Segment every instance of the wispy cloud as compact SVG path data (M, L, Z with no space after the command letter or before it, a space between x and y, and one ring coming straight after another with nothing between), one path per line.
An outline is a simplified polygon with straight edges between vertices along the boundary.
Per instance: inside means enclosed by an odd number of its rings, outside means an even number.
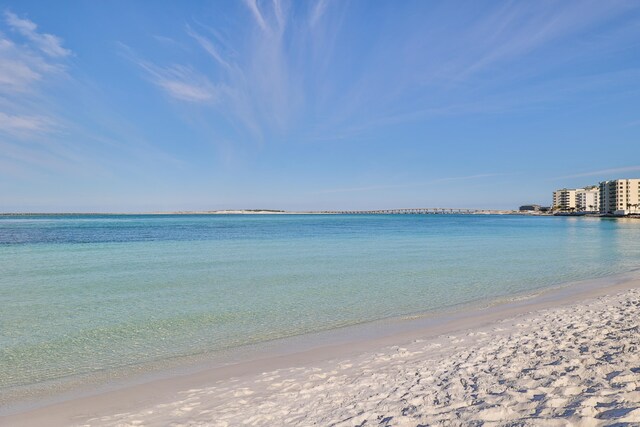
M464 176L452 177L438 178L424 182L415 182L396 184L386 184L358 187L353 187L329 189L318 191L317 194L347 193L348 192L361 192L382 190L404 188L411 188L432 185L437 183L455 181L465 181L507 175L503 173L488 173L484 174L480 174Z
M185 46L181 43L170 37L158 35L153 35L152 38L166 46L174 48L185 49Z
M479 113L486 114L516 112L536 104L561 104L564 99L554 95L558 90L581 92L580 79L576 79L575 71L548 85L547 92L528 90L531 85L539 84L550 70L583 60L599 50L601 54L628 46L632 38L621 35L620 28L633 28L634 22L627 22L613 27L620 37L594 39L587 31L624 15L633 6L627 2L567 2L561 4L540 2L535 4L518 2L494 3L495 6L467 12L455 11L457 18L452 21L449 8L443 7L443 15L432 9L430 14L416 13L416 20L402 28L389 35L367 60L369 70L347 90L326 127L327 131L344 126L359 128L361 133L372 132L385 122L396 123L418 121L444 110L461 116ZM477 108L457 108L471 103L477 104ZM585 35L576 49L575 37Z
M51 34L40 33L36 24L30 20L21 18L7 9L4 13L4 22L14 32L23 38L10 37L0 32L0 132L6 137L18 138L12 144L21 145L20 140L28 137L43 136L60 129L61 125L54 112L50 111L44 99L47 85L52 82L66 76L64 58L71 55L71 51L62 45L62 39Z
M592 177L596 176L603 177L611 176L623 173L632 172L640 172L640 166L630 166L628 167L624 167L608 169L599 170L563 176L552 178L553 180L566 179L588 177Z
M227 121L235 135L225 135L225 139L319 141L364 138L382 128L447 116L496 115L556 105L598 88L592 81L605 77L559 73L555 79L540 78L550 70L587 58L596 50L600 53L622 48L630 43L629 31L618 30L609 38L581 39L587 30L600 27L623 15L631 7L625 2L505 3L462 12L446 4L437 8L422 4L393 8L390 18L379 24L380 37L370 37L369 33L349 30L350 26L368 19L369 8L353 3L322 0L312 3L301 2L244 0L244 21L225 28L224 23L186 25L185 33L212 61L178 59L175 66L152 58L145 58L150 80L176 99L201 103L211 110L202 111ZM579 37L581 46L574 48ZM621 27L634 25L624 22Z
M149 73L152 78L153 82L163 89L171 96L181 100L193 102L210 102L215 100L216 96L216 91L214 85L210 82L206 76L202 75L190 68L178 65L162 68L155 67L147 64L143 66Z
M42 116L34 116L12 115L0 112L0 132L17 136L26 136L35 133L45 133L55 129L55 123L50 118Z
M315 27L318 22L322 17L327 7L328 0L318 0L312 8L310 16L310 23L311 27Z
M461 181L477 179L492 177L503 176L508 175L504 173L487 173L485 174L480 174L464 176L452 177L440 178L433 181L436 182L457 181Z
M83 129L83 125L76 119L79 112L71 113L60 93L73 93L81 88L81 84L71 73L70 57L75 54L64 45L61 37L39 31L39 27L32 21L21 17L11 11L5 11L0 22L0 164L10 163L12 168L0 168L0 174L5 177L41 177L53 172L67 174L82 171L95 175L101 171L104 156L96 160L90 151L102 149L92 142L95 137L95 130ZM92 97L91 107L101 102L96 97ZM83 143L79 144L75 137L81 134Z
M283 31L286 25L286 22L284 10L284 6L282 0L272 0L274 13L276 20L277 25L279 30Z
M7 24L14 30L16 31L33 43L36 47L49 56L56 58L65 57L71 55L71 51L69 49L62 47L63 40L55 35L37 32L38 27L35 23L27 19L20 18L15 14L10 11L5 11L5 16Z
M17 51L15 45L12 41L5 39L0 39L0 55L2 59L0 62L0 86L4 91L11 90L13 91L25 89L31 82L41 79L41 74L28 65L29 64L17 57Z
M0 167L0 176L4 177L38 179L53 172L58 176L114 176L113 171L127 169L138 170L141 162L156 162L164 165L175 164L175 159L144 139L134 125L128 125L130 117L123 118L106 103L103 89L86 75L81 73L70 59L77 55L64 45L62 38L41 31L35 23L10 11L0 13L0 165L9 164L13 167ZM168 90L187 98L202 98L202 95L179 85L180 79L197 82L197 77L185 68L155 69L159 83L164 83ZM81 101L77 103L69 99Z
M382 190L400 188L405 188L425 185L433 183L431 182L427 183L413 183L409 184L387 185L376 185L360 187L356 187L338 188L321 190L316 193L318 194L348 193L353 192L362 192Z
M267 31L268 29L266 22L262 14L258 4L256 0L244 0L245 3L261 29Z
M139 58L130 47L122 43L118 43L122 54L138 66L145 71L146 75L150 81L163 90L167 95L178 100L194 103L210 103L216 101L218 93L216 86L210 81L208 77L189 66L176 64L165 66L160 66Z
M479 55L466 57L472 61L465 66L460 67L460 73L455 78L465 78L499 63L528 54L567 35L575 34L601 22L612 16L623 12L624 8L620 8L620 4L615 4L590 1L586 2L567 2L546 5L540 4L535 8L523 8L521 4L513 3L505 3L491 16L483 20L479 20L468 30L467 34L476 41Z
M125 47L126 55L145 70L153 83L175 99L202 104L210 110L202 110L226 120L236 134L218 138L218 140L240 139L245 141L262 142L266 135L287 136L290 131L301 106L303 96L302 83L298 73L293 72L283 35L291 18L291 7L288 2L274 1L264 4L250 0L245 0L244 5L250 19L241 33L234 27L228 37L222 37L220 31L198 22L194 26L187 24L184 32L212 59L211 63L194 67L184 61L177 64L166 65L148 58L141 59L132 53L132 49Z
M51 61L34 51L28 46L19 45L7 38L3 38L0 32L0 93L5 95L29 92L33 92L37 84L47 77L55 74L60 75L63 73L63 66L58 62Z
M226 61L218 50L214 43L205 37L196 32L187 24L187 31L188 35L195 39L202 48L213 58L221 65L228 69L232 66Z

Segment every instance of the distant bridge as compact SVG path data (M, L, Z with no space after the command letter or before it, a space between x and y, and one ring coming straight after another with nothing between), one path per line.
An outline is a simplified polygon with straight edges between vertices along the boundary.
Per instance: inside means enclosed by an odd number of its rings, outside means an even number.
M482 214L501 213L501 211L475 209L457 208L404 208L402 209L393 209L371 210L359 210L319 211L314 213L331 214Z

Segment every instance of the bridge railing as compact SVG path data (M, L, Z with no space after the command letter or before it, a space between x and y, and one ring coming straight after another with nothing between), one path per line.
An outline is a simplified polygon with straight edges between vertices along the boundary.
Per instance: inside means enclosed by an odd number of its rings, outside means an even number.
M399 209L366 210L347 210L331 211L331 210L315 212L309 212L311 213L334 214L413 214L468 214L487 213L491 213L495 211L477 209L459 208L403 208Z

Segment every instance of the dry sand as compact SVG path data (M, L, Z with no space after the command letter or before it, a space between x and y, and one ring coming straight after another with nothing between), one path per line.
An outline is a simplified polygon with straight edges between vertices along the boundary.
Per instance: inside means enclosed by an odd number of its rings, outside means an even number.
M278 426L293 425L386 426L449 425L561 426L640 425L640 289L637 280L623 289L612 287L607 295L591 296L584 300L528 311L479 326L431 338L415 337L399 346L384 346L345 357L297 364L293 366L225 378L196 388L176 389L172 396L129 407L102 399L101 405L95 407L96 396L87 410L82 400L5 418L6 425L54 424L126 426L151 425L233 426L240 425Z

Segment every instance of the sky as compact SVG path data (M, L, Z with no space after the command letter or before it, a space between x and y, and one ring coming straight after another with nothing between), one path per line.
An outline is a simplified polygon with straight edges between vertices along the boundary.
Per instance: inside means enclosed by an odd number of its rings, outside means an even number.
M189 1L0 1L0 212L142 212L228 209L274 209L297 210L438 207L511 209L526 203L550 204L553 189L591 185L607 179L640 177L640 1L408 1L279 0Z

